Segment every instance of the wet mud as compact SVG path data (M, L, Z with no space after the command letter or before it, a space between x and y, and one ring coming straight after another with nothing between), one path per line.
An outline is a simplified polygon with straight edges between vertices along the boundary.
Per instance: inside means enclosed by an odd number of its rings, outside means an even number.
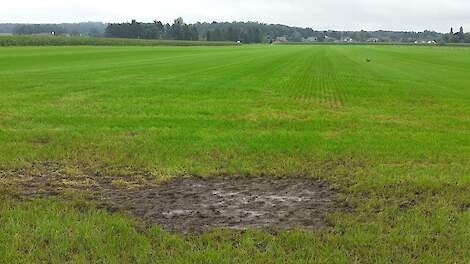
M59 173L33 175L22 175L15 181L0 180L0 187L15 190L14 195L22 199L33 199L55 197L60 197L70 193L79 194L86 199L97 203L99 207L114 211L124 211L132 215L148 226L157 225L168 231L185 233L206 231L216 228L224 228L236 230L261 229L288 230L299 228L311 230L318 230L326 226L325 216L338 209L337 194L335 190L325 183L311 179L299 178L247 177L201 177L179 178L160 184L152 184L146 181L132 178L119 178L96 176L85 176L75 177L65 176Z

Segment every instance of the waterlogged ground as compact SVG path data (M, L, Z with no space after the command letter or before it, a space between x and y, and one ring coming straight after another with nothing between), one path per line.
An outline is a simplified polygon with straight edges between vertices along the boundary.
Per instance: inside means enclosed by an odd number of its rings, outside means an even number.
M464 263L470 262L470 148L470 48L390 46L279 46L255 45L235 47L52 47L0 48L0 262L11 263L63 262L146 263Z

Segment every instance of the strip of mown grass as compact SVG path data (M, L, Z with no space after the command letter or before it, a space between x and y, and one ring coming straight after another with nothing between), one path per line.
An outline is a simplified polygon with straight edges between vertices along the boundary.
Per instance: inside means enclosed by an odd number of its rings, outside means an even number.
M125 261L152 262L160 257L163 262L271 262L286 263L330 262L467 263L470 259L470 142L470 48L383 46L247 46L243 47L38 47L0 49L0 166L6 170L46 168L51 162L77 174L98 173L109 175L128 174L143 171L159 180L186 175L205 175L303 176L323 179L339 188L344 202L350 209L329 216L330 228L321 231L272 234L265 232L232 233L218 232L196 236L170 235L152 229L141 229L127 216L107 214L100 210L77 208L72 202L42 201L19 203L3 200L0 216L0 257L7 261L17 258L34 263L48 257L59 262L71 258L80 261L114 261L122 257ZM115 239L110 246L103 242L102 237ZM14 176L7 176L0 181L9 181Z
M222 42L200 41L189 41L167 40L153 40L131 39L107 38L96 38L74 37L52 36L0 36L0 46L233 46L237 44L233 42Z

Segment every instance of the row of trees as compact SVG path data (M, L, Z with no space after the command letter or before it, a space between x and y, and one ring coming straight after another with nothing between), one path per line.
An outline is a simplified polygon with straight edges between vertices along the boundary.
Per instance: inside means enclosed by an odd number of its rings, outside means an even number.
M266 24L254 22L220 22L186 24L182 18L178 18L171 24L155 20L153 23L143 23L133 20L129 23L120 23L108 24L97 22L78 23L74 24L0 24L0 33L12 33L18 35L45 34L65 35L80 36L125 38L138 39L164 39L187 40L230 41L240 41L244 43L269 43L275 41L281 41L300 42L304 41L313 42L334 42L343 41L366 42L403 42L407 43L432 41L450 43L457 43L470 42L470 34L465 34L462 27L457 33L452 29L450 33L444 34L432 31L414 32L379 31L317 31L310 28L293 27L276 24Z
M130 23L110 24L106 30L106 36L110 37L125 38L164 39L193 40L224 41L240 41L244 43L267 43L280 40L294 42L310 41L323 42L332 42L349 40L357 42L407 42L411 43L417 41L442 41L444 34L432 31L416 32L372 31L316 31L311 28L305 28L293 27L276 24L266 24L254 22L227 22L197 23L189 25L185 23L182 18L177 18L172 25L163 23L159 21L155 21L152 23L141 23L134 20Z
M450 32L443 37L444 41L448 43L470 43L470 34L468 33L464 33L464 31L463 27L460 27L460 29L458 32L454 32L454 30L455 29L451 28Z
M155 21L152 23L142 23L132 19L131 23L125 23L109 24L105 30L105 34L107 37L122 38L151 39L165 39L188 40L199 40L199 34L197 30L194 26L184 23L183 18L177 18L172 25L168 24L164 24L160 21Z
M43 34L66 35L77 36L98 37L102 37L105 29L107 25L103 23L99 22L84 22L82 23L74 23L52 24L8 24L0 25L0 32L2 28L11 30L11 32L6 32L16 35L26 35Z
M221 29L217 28L213 30L207 31L205 35L205 39L209 41L240 41L244 43L261 43L265 41L265 37L262 32L259 28L251 27L245 27L247 28L239 27L230 27L225 29Z
M157 39L192 40L225 41L241 41L245 43L260 43L265 41L265 35L257 23L235 23L219 24L215 22L211 24L205 23L198 23L190 25L186 24L182 18L177 18L172 25L163 23L157 20L152 23L143 23L133 20L129 23L123 23L109 24L105 32L106 37L123 38Z

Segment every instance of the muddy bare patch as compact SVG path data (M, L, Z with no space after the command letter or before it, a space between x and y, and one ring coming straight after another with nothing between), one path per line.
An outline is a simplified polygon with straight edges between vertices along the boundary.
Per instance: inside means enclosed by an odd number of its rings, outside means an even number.
M150 184L128 178L110 178L95 176L83 176L75 177L65 176L59 173L54 173L46 175L36 175L23 178L10 187L16 187L19 196L29 198L43 198L62 195L72 192L83 193L85 198L95 201L102 207L112 210L122 210L130 213L148 225L158 225L166 230L174 232L199 232L217 228L225 228L237 230L258 229L273 229L288 230L299 228L317 230L325 226L325 215L337 208L337 199L335 191L325 183L309 179L289 178L278 179L266 177L260 178L243 178L221 177L201 178L197 177L189 178L179 178L163 184Z
M312 229L318 229L325 225L324 216L335 208L335 197L331 189L324 183L303 179L234 178L192 178L180 179L149 189L142 189L125 192L111 192L106 197L111 201L118 201L121 205L146 222L159 225L168 230L186 232L207 230L213 228L225 228L241 230L274 228L283 229L303 228Z

